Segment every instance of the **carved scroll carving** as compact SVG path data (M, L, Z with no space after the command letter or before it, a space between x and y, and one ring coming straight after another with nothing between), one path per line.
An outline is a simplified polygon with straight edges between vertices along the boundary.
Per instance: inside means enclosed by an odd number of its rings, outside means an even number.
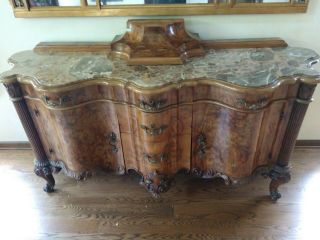
M143 182L147 190L152 193L155 197L158 197L160 193L163 193L169 190L171 183L171 181L167 176L156 173L158 172L153 172L144 177L144 178Z
M210 169L206 171L202 171L201 169L197 168L193 168L191 172L191 174L197 177L206 178L221 178L224 182L227 185L231 184L233 181L226 175L213 169Z

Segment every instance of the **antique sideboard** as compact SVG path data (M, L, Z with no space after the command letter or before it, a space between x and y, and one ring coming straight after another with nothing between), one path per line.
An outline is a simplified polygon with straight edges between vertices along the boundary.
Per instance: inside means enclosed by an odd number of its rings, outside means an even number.
M35 153L35 173L46 180L45 192L53 192L55 183L52 173L57 173L62 169L67 175L79 179L84 179L97 169L107 169L123 174L133 171L139 173L146 188L155 195L167 191L170 186L170 181L180 169L203 178L221 177L227 184L237 184L247 179L260 169L268 170L267 175L271 178L270 194L273 201L281 197L277 187L290 180L289 161L300 127L316 86L320 81L320 74L311 66L319 61L319 55L312 50L287 46L285 42L278 39L230 41L200 41L196 34L186 33L182 20L152 21L129 21L128 25L131 30L111 43L63 43L57 44L43 43L36 46L34 50L21 52L12 56L9 61L14 67L1 75L1 81L5 85Z

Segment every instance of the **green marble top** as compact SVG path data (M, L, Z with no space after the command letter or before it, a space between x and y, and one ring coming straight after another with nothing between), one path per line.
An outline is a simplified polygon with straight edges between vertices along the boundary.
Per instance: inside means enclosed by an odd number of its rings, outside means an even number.
M197 79L219 80L243 86L251 86L253 87L264 86L271 84L281 77L296 75L320 76L320 73L312 68L312 63L318 62L320 57L317 53L309 49L292 47L284 48L264 48L256 49L252 48L244 49L208 50L205 56L188 60L184 65L161 65L153 66L149 65L133 66L127 66L125 62L120 60L113 60L105 54L101 53L66 53L38 54L31 51L20 52L12 56L8 61L14 65L12 69L0 75L1 78L15 74L19 75L20 81L32 81L39 85L44 87L59 86L86 80L97 78L117 79L125 82L132 83L140 87L150 88L160 86L174 82Z

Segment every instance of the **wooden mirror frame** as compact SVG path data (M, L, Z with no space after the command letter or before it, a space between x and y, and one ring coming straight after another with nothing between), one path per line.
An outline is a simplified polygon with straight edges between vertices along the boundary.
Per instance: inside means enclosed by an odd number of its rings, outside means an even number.
M88 6L86 0L80 0L81 6L73 7L30 7L30 6L27 0L9 0L13 8L15 17L61 17L84 16L154 16L152 15L161 16L194 15L232 14L267 14L290 13L303 13L307 11L308 4L309 0L303 0L299 3L295 0L291 0L287 3L237 3L236 0L227 0L226 3L218 3L218 0L214 0L213 3L203 4L170 4L148 5L119 5L101 6L99 0L96 0L98 6Z

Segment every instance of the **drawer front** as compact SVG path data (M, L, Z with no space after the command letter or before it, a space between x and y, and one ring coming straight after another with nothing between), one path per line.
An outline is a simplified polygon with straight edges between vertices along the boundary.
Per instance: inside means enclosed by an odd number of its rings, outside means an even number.
M178 104L178 91L177 89L173 89L162 93L150 93L146 92L142 93L131 91L129 93L130 98L130 102L136 106L138 106L142 111L147 112L157 112L162 111L170 106Z
M93 101L104 101L113 102L117 104L126 104L134 106L144 112L152 113L161 112L167 109L171 106L175 106L183 104L190 104L193 102L202 102L209 101L225 105L241 110L258 110L266 107L274 101L291 98L295 98L297 94L299 83L293 84L285 84L273 87L259 88L254 89L250 88L238 87L219 84L212 85L210 84L202 84L201 82L195 86L183 86L177 89L176 88L163 90L154 89L152 90L141 90L130 88L125 88L122 86L109 84L97 83L91 85L62 87L60 90L56 89L51 91L35 90L33 86L29 84L22 84L23 94L28 97L41 99L46 106L53 108L69 107L75 105Z
M143 169L144 174L155 172L162 174L171 175L175 173L177 165L177 138L172 138L167 141L152 143L145 142L140 148L141 149L140 154L140 159L142 159L143 165L142 169Z
M115 85L108 85L100 83L95 84L86 86L80 86L60 87L62 88L48 91L44 90L37 90L31 85L25 83L22 87L24 96L41 99L46 106L55 108L68 107L97 100L102 101L107 101L122 104L126 104L134 106L145 112L157 112L162 111L170 106L178 104L178 89L173 89L163 92L157 93L141 92L134 89L130 89Z
M186 106L173 107L160 113L147 113L135 108L127 106L117 106L117 110L119 118L119 122L122 142L124 151L124 156L127 169L134 169L141 172L145 175L153 171L162 173L163 171L169 174L173 174L180 169L190 169L191 140L192 105L184 105Z
M147 113L140 111L137 112L137 120L138 134L141 138L142 141L151 142L159 142L167 140L172 136L175 136L177 131L177 112L176 108L174 109L167 110L160 113Z
M233 88L220 85L216 86L208 85L199 85L193 88L193 102L212 102L215 104L219 104L234 108L239 110L248 111L252 111L264 109L275 101L280 100L291 98L295 98L298 90L298 84L293 85L281 85L277 87L273 88L259 88L255 89L245 88Z

